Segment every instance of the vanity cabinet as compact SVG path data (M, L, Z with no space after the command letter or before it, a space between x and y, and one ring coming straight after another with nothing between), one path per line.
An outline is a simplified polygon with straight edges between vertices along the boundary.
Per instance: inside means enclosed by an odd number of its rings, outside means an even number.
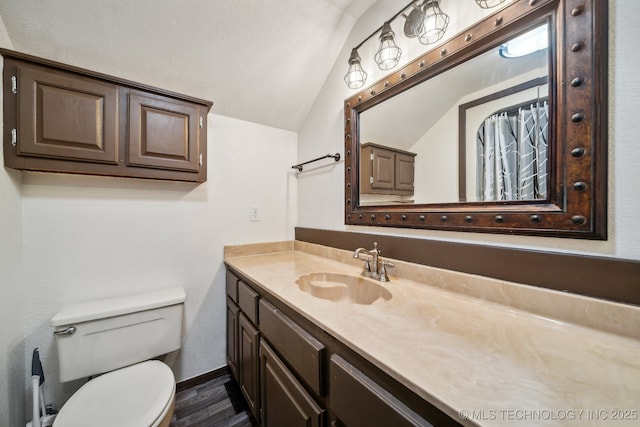
M3 88L4 112L4 131L3 146L5 165L14 169L198 182L206 182L206 118L211 102L178 94L15 52L0 49L4 59Z
M360 192L366 194L409 195L413 195L414 191L414 166L416 154L409 152L369 142L361 145L360 150Z
M392 378L338 339L334 337L256 284L243 277L241 271L227 270L227 321L233 323L236 307L233 297L238 301L239 318L237 331L228 326L227 333L237 335L227 339L228 346L237 341L239 355L235 370L231 367L233 350L227 349L227 358L232 373L238 382L253 414L263 427L296 426L324 427L391 426L460 426L457 422ZM256 321L252 322L246 312L257 315ZM259 365L254 363L259 351Z

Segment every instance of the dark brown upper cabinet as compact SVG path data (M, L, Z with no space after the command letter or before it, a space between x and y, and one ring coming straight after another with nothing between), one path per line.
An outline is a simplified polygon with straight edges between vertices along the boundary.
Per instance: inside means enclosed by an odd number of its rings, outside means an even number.
M608 2L604 0L516 0L472 24L406 65L344 101L345 171L345 223L351 225L380 226L593 239L607 239L607 62ZM535 147L545 146L544 154L536 152L535 162L524 161L525 150L518 147L519 165L534 165L534 178L518 174L515 190L499 188L499 198L492 188L492 177L506 175L488 170L482 155L486 140L478 137L486 118L497 116L501 110L524 103L536 105L536 118L549 114L544 123L544 133L536 134ZM363 170L369 167L361 154L369 142L416 152L413 204L368 195ZM507 59L499 54L501 45L534 29L546 34L549 42L545 49L518 59ZM532 89L524 88L523 83L534 80L544 82ZM532 192L526 185L533 179L536 186ZM479 9L471 0L465 7ZM499 93L502 103L495 103Z
M206 121L211 102L174 93L105 75L6 50L0 50L4 58L3 92L4 102L4 152L5 166L15 169L197 182L205 182L207 177L206 156Z
M416 154L371 143L365 143L361 145L360 176L360 194L379 194L409 196L413 195L414 191L414 161Z

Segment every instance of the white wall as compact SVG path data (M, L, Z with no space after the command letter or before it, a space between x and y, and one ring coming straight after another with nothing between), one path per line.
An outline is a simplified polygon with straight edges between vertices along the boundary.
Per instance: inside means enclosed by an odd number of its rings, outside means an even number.
M181 352L168 359L180 381L225 365L225 299L223 245L292 239L295 222L296 181L289 172L296 156L297 137L295 133L210 114L208 130L208 181L202 185L142 180L25 172L22 189L23 233L25 268L25 291L28 304L25 309L26 349L40 346L53 397L59 402L76 388L77 383L65 388L55 384L57 373L55 350L49 319L63 304L99 297L182 285L187 291L185 338ZM250 222L249 211L252 204L260 206L261 222Z
M343 167L321 175L300 180L298 203L298 226L406 236L428 239L476 243L551 251L579 253L640 260L640 228L637 224L637 214L640 210L640 198L635 187L639 179L640 170L637 166L640 150L636 135L640 134L640 123L635 118L640 111L640 84L635 75L640 66L640 53L633 44L640 36L640 32L635 19L640 13L640 2L628 0L610 0L610 26L609 55L610 59L609 96L609 239L605 241L588 241L584 240L434 231L351 226L344 226L343 209L344 188ZM355 92L347 88L343 81L350 49L360 42L397 10L397 4L391 0L380 0L357 21L313 108L299 133L299 155L301 159L321 150L343 151L343 102ZM371 63L372 54L365 53L363 48L360 54L364 61ZM369 77L368 83L373 83L380 74ZM321 190L325 194L321 199L315 196Z
M50 319L63 304L106 296L182 285L187 291L185 335L182 350L168 357L167 362L174 368L178 382L225 365L225 296L223 254L223 245L292 239L296 218L296 180L289 167L295 163L297 138L295 133L217 115L210 113L208 129L208 181L201 185L158 181L29 172L23 172L22 199L17 195L10 199L11 209L17 211L9 220L8 227L20 244L20 231L16 227L22 223L23 256L25 260L23 289L27 305L17 296L6 302L18 312L24 311L24 346L1 373L17 371L22 381L31 374L25 370L25 360L29 367L32 348L39 346L47 379L46 385L47 399L61 404L82 382L57 383L57 361ZM250 222L250 205L259 205L261 222ZM0 425L16 425L20 422L6 423L0 418ZM18 391L16 398L23 400L24 392ZM13 324L3 316L5 325ZM3 190L9 186L0 181Z
M24 302L22 283L22 225L20 195L21 173L1 167L0 172L0 325L2 325L0 332L0 426L18 426L24 424L25 368L25 348L23 334L23 324L22 309ZM1 16L0 18L0 47L12 49L12 44L7 34ZM0 136L3 128L2 114L0 110ZM2 102L2 91L0 91L0 105Z
M547 70L543 69L528 72L500 83L466 95L455 102L440 118L408 151L418 153L415 162L415 203L430 203L459 202L458 144L459 140L459 107L466 103L511 87L546 74ZM466 201L476 201L476 136L478 128L487 117L504 107L517 104L548 95L548 88L545 86L542 92L537 88L526 90L468 109L466 113L467 131L465 135L466 149Z

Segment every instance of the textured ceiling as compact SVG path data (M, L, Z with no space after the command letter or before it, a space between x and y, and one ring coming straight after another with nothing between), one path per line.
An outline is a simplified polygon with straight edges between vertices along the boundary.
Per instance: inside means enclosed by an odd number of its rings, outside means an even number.
M97 1L76 0L1 0L0 13L15 50L194 96L212 100L214 113L295 131L299 129L356 20L377 0L120 0Z

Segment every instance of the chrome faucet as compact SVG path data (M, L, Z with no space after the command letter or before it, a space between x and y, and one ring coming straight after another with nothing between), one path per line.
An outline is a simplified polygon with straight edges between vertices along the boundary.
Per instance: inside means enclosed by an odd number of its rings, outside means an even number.
M382 282L385 282L390 280L387 274L387 268L393 268L396 266L389 262L383 261L380 255L377 242L374 242L374 248L370 250L363 248L357 248L354 252L353 257L356 259L362 259L361 254L370 256L370 258L364 258L365 264L361 275L365 277L369 277Z

